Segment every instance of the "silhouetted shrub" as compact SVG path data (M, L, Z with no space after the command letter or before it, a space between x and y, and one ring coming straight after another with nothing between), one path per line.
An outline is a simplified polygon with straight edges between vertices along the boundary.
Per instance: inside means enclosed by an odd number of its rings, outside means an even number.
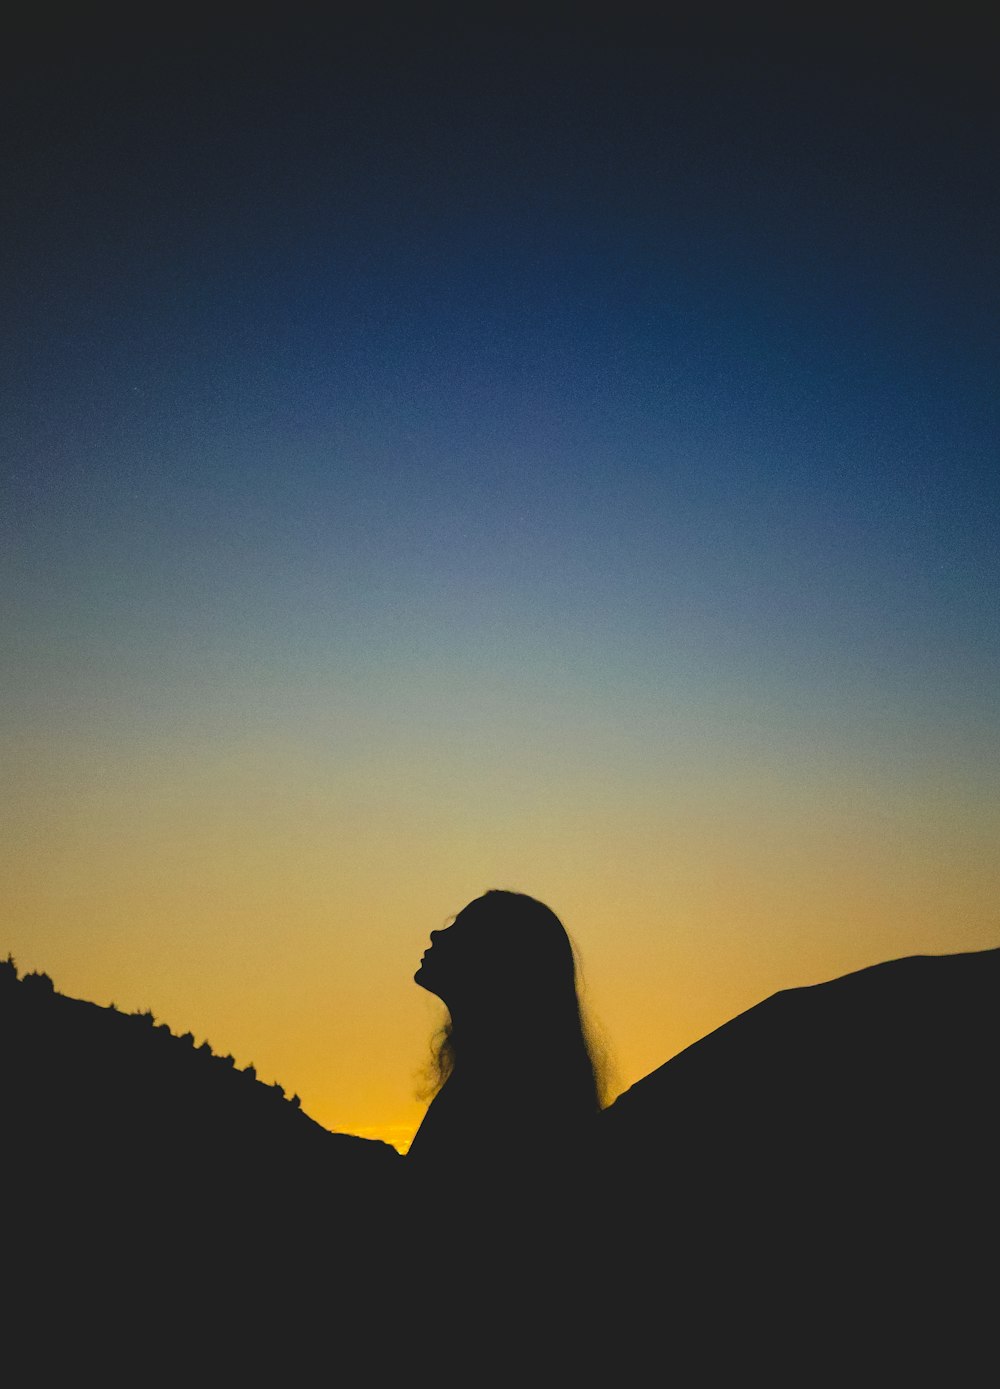
M257 1077L257 1072L255 1067L252 1063L244 1069L243 1073L250 1081L256 1081Z
M7 960L0 962L0 991L4 990L16 984L18 977L18 973L16 964L11 954L8 954Z
M47 973L32 971L23 977L21 984L38 993L54 994L54 983Z

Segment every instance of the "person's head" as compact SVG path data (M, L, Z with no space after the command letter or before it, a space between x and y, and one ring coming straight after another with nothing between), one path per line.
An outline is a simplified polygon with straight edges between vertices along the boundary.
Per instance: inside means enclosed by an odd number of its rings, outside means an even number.
M430 932L431 942L413 979L443 1000L453 1014L489 1011L495 1002L532 999L550 1001L559 995L575 997L575 967L572 946L559 918L546 905L522 893L493 890L469 903L446 928Z
M465 906L446 929L431 932L431 942L414 977L416 983L441 998L451 1014L434 1057L434 1086L442 1085L462 1057L488 1067L496 1075L505 1069L515 1071L521 1090L532 1080L557 1080L561 1090L585 1108L599 1108L597 1079L577 996L575 953L561 921L549 907L525 894L493 889Z

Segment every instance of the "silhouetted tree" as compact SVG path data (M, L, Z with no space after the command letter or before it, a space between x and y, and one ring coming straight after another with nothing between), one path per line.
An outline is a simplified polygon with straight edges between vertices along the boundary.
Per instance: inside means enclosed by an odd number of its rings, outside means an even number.
M244 1069L243 1073L250 1081L256 1081L257 1073L255 1066L252 1063Z
M54 983L47 973L32 971L24 976L21 982L30 989L39 993L54 994Z
M289 1102L294 1108L299 1109L301 1106L301 1100L297 1093L294 1094Z
M6 990L18 982L18 973L16 965L12 955L8 954L7 960L0 962L0 991Z

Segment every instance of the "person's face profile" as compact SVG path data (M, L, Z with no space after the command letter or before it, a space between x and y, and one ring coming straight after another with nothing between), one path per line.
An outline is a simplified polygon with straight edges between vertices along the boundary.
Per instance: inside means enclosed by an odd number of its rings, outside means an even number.
M420 966L414 976L416 983L448 1002L455 994L475 981L482 972L486 964L484 952L485 941L483 933L463 910L448 927L430 932L430 945L421 958Z

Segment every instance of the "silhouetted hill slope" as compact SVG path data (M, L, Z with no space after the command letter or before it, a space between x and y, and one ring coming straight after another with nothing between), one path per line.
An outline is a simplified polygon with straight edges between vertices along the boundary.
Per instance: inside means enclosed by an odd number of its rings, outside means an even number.
M963 1382L957 1366L984 1351L993 1317L982 1269L996 1263L996 1094L1000 1046L1000 951L890 961L823 984L779 993L703 1038L634 1086L599 1118L594 1145L565 1176L564 1189L508 1181L499 1169L411 1171L388 1146L324 1131L273 1088L152 1021L60 996L43 975L22 979L0 965L0 1031L8 1260L30 1314L76 1320L75 1334L105 1358L125 1329L133 1349L171 1355L184 1382L223 1382L257 1373L265 1352L282 1383L304 1377L287 1363L288 1345L381 1379L409 1368L410 1350L432 1329L469 1383L483 1379L483 1356L505 1355L511 1374L545 1360L545 1377L633 1382L658 1363L693 1384L751 1371L797 1385L846 1376L853 1382ZM194 1343L210 1345L219 1365L209 1374L189 1368ZM517 1126L516 1069L497 1118Z
M58 994L46 975L18 976L11 964L0 965L0 1054L4 1060L0 1102L4 1174L11 1201L6 1229L8 1258L59 1308L89 1309L91 1325L99 1307L114 1306L133 1327L203 1315L206 1309L266 1307L270 1316L293 1302L301 1313L312 1295L340 1302L363 1293L385 1248L380 1232L390 1217L394 1175L402 1161L389 1145L322 1129L276 1086L268 1086L190 1037L175 1037L148 1014L129 1015Z
M196 1169L203 1174L217 1164L247 1176L261 1176L279 1162L348 1181L395 1164L399 1156L387 1144L327 1131L301 1111L297 1096L289 1101L280 1086L261 1083L252 1067L237 1071L232 1058L215 1056L207 1042L195 1048L193 1035L174 1036L166 1024L156 1024L152 1013L128 1014L57 994L45 975L29 975L18 982L7 964L0 990L0 1026L5 1058L4 1116L8 1123L8 1154L30 1163L58 1153L65 1165L105 1165L114 1150L125 1164L156 1157L178 1163L175 1180Z
M613 1194L617 1217L605 1243L604 1258L617 1271L618 1313L631 1319L644 1297L667 1299L704 1330L705 1307L725 1308L729 1324L771 1356L807 1341L850 1357L871 1343L894 1348L888 1376L918 1369L923 1350L951 1356L951 1382L964 1349L971 1345L997 1244L997 1085L1000 1057L1000 951L894 960L822 984L778 993L691 1046L627 1091L601 1117L599 1183ZM654 1262L637 1258L642 1249L658 1251ZM692 1306L690 1289L702 1289L697 1306ZM818 1367L799 1366L806 1381Z
M748 1171L782 1153L782 1166L793 1171L805 1164L837 1162L860 1179L876 1179L878 1166L911 1144L905 1168L892 1167L897 1181L951 1153L966 1166L995 1142L992 1096L1000 1060L1000 949L959 955L911 957L879 964L825 983L780 992L701 1039L625 1092L602 1116L608 1142L651 1163L705 1162L713 1145L717 1161Z

